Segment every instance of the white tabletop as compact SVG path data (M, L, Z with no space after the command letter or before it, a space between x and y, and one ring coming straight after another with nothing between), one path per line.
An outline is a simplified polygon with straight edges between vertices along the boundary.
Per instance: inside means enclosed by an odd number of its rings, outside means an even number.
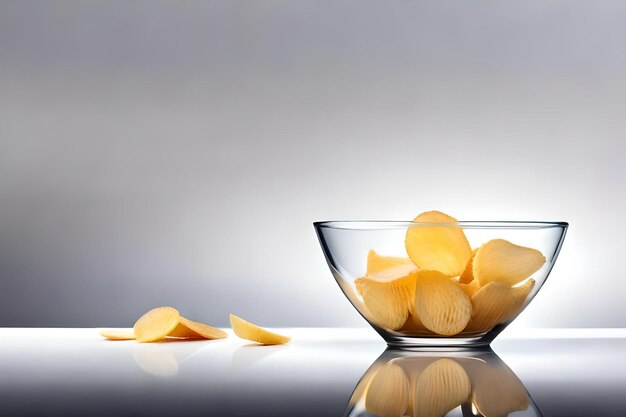
M344 414L353 391L368 368L385 351L386 345L371 329L280 329L293 337L291 344L281 346L257 346L238 338L229 330L229 339L214 341L194 341L141 344L134 341L107 341L98 336L98 329L27 329L1 328L0 333L0 403L7 416L64 415L105 415L266 416L339 416ZM574 415L623 415L626 403L626 329L536 329L501 335L492 346L497 355L516 373L543 416Z

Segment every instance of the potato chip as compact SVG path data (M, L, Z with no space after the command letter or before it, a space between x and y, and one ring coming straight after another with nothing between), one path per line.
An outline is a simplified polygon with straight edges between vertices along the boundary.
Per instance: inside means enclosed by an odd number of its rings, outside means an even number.
M357 291L362 297L365 305L371 316L371 320L381 327L396 330L402 327L407 320L410 311L413 307L415 284L415 275L417 268L413 265L400 265L354 280Z
M179 323L175 329L167 335L172 337L191 338L218 339L227 338L227 333L219 329L200 322L196 322L180 316L179 319Z
M463 271L472 254L472 250L463 230L456 224L457 220L445 214L435 211L429 211L418 216L412 221L419 223L447 223L441 226L427 225L420 225L410 226L406 233L405 246L410 259L421 268L440 272L450 276L460 275Z
M475 255L478 250L479 249L474 249L464 270L460 277L459 282L463 284L467 284L473 281L474 277L473 276L473 260Z
M460 283L458 284L463 291L467 294L470 299L475 295L477 291L481 288L479 282L476 280L472 280L471 282L466 284Z
M511 290L513 301L509 306L508 311L504 312L502 320L498 323L505 323L512 320L520 313L524 306L529 296L533 289L536 281L532 278L520 285L513 287Z
M271 332L245 320L233 314L230 314L230 320L231 326L235 334L241 338L262 344L269 345L275 345L288 343L291 339L291 337L281 335Z
M134 340L135 338L134 332L131 330L117 330L110 329L106 330L102 330L98 333L102 336L110 340Z
M444 358L436 360L432 363L421 372L417 381L415 389L415 402L413 405L413 417L440 417L462 404L469 398L471 391L471 384L469 378L461 365L452 359Z
M174 330L178 324L180 315L178 311L172 307L159 307L149 311L137 320L133 328L136 339L140 342L149 342L159 340L164 338Z
M498 324L506 322L519 312L527 297L534 285L535 281L531 279L521 286L512 288L506 284L496 281L491 282L483 287L472 297L473 313L470 321L465 330L466 332L488 331Z
M449 336L457 334L463 330L471 318L472 312L472 305L470 299L462 289L446 275L436 271L421 270L416 272L415 301L415 307L417 315L426 328L438 334Z
M390 361L380 369L374 376L368 386L365 401L365 407L368 412L377 416L384 417L398 417L404 415L409 403L409 383L405 374L402 368Z
M421 322L418 317L412 314L409 314L408 318L402 327L398 331L412 334L419 333L419 334L426 333L431 333Z
M415 267L412 261L408 258L395 257L387 256L382 256L378 254L373 250L368 251L367 264L367 275L377 273L386 269L404 265L409 265Z
M531 248L519 246L502 239L495 239L486 243L478 249L473 261L473 275L483 287L490 282L497 281L513 286L527 278L542 267L545 263L546 259L540 251Z
M406 286L393 283L381 283L365 277L357 279L356 284L360 289L364 303L371 316L371 320L381 327L395 330L401 328L407 320L409 313L407 302L410 293Z
M398 280L409 276L418 270L418 269L413 263L407 264L399 265L381 270L376 273L368 274L364 277L355 280L356 289L358 294L362 296L362 283L368 280L375 281L381 283L392 283ZM357 281L360 283L357 286Z
M468 361L465 368L469 375L472 385L472 402L481 415L488 417L495 417L506 416L513 412L526 410L529 404L527 391L522 383L514 373L503 362L499 361L490 360L486 362L478 361Z
M371 315L369 311L363 302L361 296L349 282L345 281L343 277L337 273L333 272L337 282L340 287L346 296L352 303L357 309L362 314L367 317Z

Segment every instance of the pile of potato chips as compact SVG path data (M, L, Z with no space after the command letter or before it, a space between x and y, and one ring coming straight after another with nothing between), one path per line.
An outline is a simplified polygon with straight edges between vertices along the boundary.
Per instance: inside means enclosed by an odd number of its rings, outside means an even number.
M166 340L207 339L211 340L227 338L228 334L222 330L207 324L190 320L182 316L177 309L167 306L152 309L143 315L135 322L132 331L120 330L100 330L100 335L110 340L136 340L140 342L156 342ZM266 345L288 344L291 338L287 336L277 334L247 321L233 314L230 314L231 327L236 335L243 339Z
M355 280L356 291L363 301L361 307L365 316L379 327L404 333L425 336L451 336L461 334L477 334L487 332L497 325L509 322L518 314L536 283L530 276L545 264L546 259L539 250L516 245L503 239L490 240L478 248L473 249L456 219L438 211L430 211L421 214L414 219L417 224L408 228L405 241L408 258L381 256L371 249L368 255L366 275Z

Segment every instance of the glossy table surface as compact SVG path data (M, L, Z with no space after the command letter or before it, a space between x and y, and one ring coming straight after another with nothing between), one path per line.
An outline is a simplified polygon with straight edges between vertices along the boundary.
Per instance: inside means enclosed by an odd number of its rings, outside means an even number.
M404 401L400 415L425 415L434 411L423 409L449 401L452 383L438 384L436 368L448 375L459 375L471 391L469 403L448 410L445 405L437 412L452 415L492 415L595 416L626 416L626 329L535 329L502 334L492 345L494 352L400 352L387 350L382 340L371 329L281 329L294 338L288 346L255 346L234 336L218 341L183 341L142 344L132 341L107 341L98 336L98 329L24 329L0 328L0 414L10 416L171 416L370 416L381 407L397 407L398 401ZM380 369L392 366L397 364L411 394L403 397ZM424 397L424 389L436 390ZM378 377L378 385L370 381Z

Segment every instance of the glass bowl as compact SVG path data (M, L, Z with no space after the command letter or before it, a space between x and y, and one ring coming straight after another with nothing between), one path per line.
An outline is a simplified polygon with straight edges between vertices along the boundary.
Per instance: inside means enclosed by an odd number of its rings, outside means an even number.
M329 267L344 294L356 309L390 346L406 348L469 347L486 346L517 317L534 297L544 283L554 265L563 242L568 225L564 222L471 221L447 222L372 221L325 221L313 223ZM454 247L456 237L465 241L461 256ZM448 268L449 262L466 262L461 268Z

